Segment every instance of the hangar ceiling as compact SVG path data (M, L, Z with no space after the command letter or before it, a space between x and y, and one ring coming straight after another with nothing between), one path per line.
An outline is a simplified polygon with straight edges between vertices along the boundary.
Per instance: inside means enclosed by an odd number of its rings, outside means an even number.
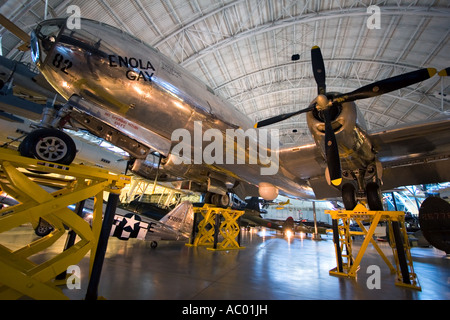
M432 67L440 70L450 66L449 58L450 4L449 0L395 0L381 1L347 0L295 1L283 0L136 0L132 1L116 0L8 0L3 2L0 12L28 33L46 14L48 18L70 16L66 9L71 5L79 6L82 17L97 20L117 27L136 36L156 48L195 75L256 122L280 114L305 108L315 98L317 91L311 67L310 49L314 45L320 45L324 59L327 77L327 91L348 92L374 81L426 67ZM357 101L370 130L378 130L391 126L438 117L450 110L450 78L436 76L424 82L374 98ZM304 114L271 126L280 130L280 140L285 143L296 143L308 141L310 136ZM30 62L29 54L18 50L21 41L4 28L0 28L2 54L10 58ZM371 4L380 7L380 29L369 29L366 23L374 14L366 10ZM299 54L299 60L291 61L292 54Z

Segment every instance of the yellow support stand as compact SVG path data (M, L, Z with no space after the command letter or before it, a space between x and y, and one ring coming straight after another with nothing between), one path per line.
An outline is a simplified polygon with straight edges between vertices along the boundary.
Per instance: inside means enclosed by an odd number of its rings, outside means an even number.
M352 210L325 210L325 214L330 214L333 222L333 233L335 248L337 267L329 271L330 275L341 276L355 278L364 254L370 242L387 265L392 273L396 273L396 285L421 290L416 274L414 272L407 233L404 222L404 212L398 211L369 211L363 204L359 204ZM379 247L373 238L374 233L377 226L380 221L386 221L389 225L389 231L390 242L396 266L395 268ZM355 258L353 257L352 244L352 236L359 235L364 236L364 240L358 253ZM362 231L360 232L350 231L350 224L352 220L358 224ZM368 229L362 224L369 221L370 225Z
M57 276L67 270L68 266L77 264L91 250L91 270L102 223L103 190L118 194L125 184L130 183L130 177L123 175L113 175L102 169L73 164L69 166L33 159L22 157L15 150L0 149L0 184L1 190L17 200L20 204L0 209L0 234L30 222L34 228L42 218L53 226L54 230L50 234L32 242L17 250L11 250L0 243L0 299L15 299L26 296L36 299L68 299L56 285L53 280ZM66 227L76 232L80 240L71 247L45 262L37 264L28 258L47 249L66 232ZM88 223L67 207L94 196L94 207L92 227ZM47 192L40 185L50 186L58 190L52 192Z
M237 219L244 214L244 211L235 210L228 208L220 208L207 204L202 207L194 207L194 214L196 215L201 214L203 218L198 225L198 232L187 246L213 246L207 250L218 250L245 249L240 244L238 240L240 229ZM222 241L218 242L219 235L223 237ZM220 221L222 217L224 221Z

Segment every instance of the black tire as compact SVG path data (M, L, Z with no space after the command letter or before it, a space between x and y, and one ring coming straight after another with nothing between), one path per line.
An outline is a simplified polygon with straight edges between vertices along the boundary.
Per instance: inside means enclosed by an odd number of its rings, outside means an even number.
M377 183L373 182L371 182L366 185L366 194L369 207L370 211L384 211L381 195L380 189Z
M341 193L342 191L342 197L345 209L348 210L353 210L357 204L356 195L356 193L354 185L350 183L347 183L342 186Z
M68 165L74 160L76 153L76 146L72 138L63 132L55 129L48 129L39 129L32 132L27 136L19 146L19 151L22 156Z
M152 249L155 249L158 245L159 244L155 241L152 241L150 245Z
M38 236L43 237L47 235L51 232L53 231L53 227L46 221L41 218L40 217L38 226L35 229L35 234Z
M213 205L219 207L224 208L228 208L226 207L230 206L230 198L227 193L226 195L213 194L212 199L211 197L212 203Z
M212 204L212 199L213 193L209 192L207 192L204 197L204 203L207 204Z

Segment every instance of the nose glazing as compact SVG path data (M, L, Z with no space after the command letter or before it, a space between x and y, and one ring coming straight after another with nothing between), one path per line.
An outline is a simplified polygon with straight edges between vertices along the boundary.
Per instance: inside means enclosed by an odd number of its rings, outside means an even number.
M42 62L46 55L52 48L60 31L62 26L63 26L64 20L60 19L56 19L54 20L48 20L41 23L32 31L31 36L31 52L33 61L37 64L40 62Z

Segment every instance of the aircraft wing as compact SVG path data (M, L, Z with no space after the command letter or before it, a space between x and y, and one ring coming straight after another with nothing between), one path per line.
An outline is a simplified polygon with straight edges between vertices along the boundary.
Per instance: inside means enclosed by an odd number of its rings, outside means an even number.
M399 186L443 182L450 181L450 117L447 117L385 130L381 130L370 134L379 160L383 166L383 189L386 190Z
M325 176L326 163L319 149L312 141L310 144L299 146L280 148L280 163L283 163L284 168L295 177L297 183L311 186L317 199L336 198L341 196L338 190L328 185Z
M370 138L377 152L377 157L383 168L383 181L382 190L388 190L398 186L433 183L450 181L450 117L446 117L417 123L398 126L369 133ZM313 188L317 199L329 199L341 196L340 191L335 188L329 186L325 178L326 163L317 146L312 143L303 146L285 147L280 150L280 160L291 174L297 177L298 182L308 184Z

